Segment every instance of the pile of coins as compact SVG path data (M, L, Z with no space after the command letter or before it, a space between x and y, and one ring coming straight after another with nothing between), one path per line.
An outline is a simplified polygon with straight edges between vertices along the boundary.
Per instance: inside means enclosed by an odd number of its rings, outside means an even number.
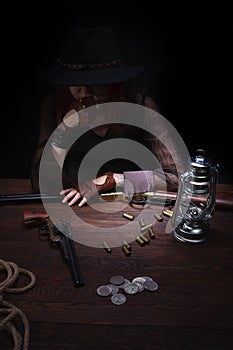
M145 290L151 292L157 291L159 286L157 282L153 278L149 276L144 276L136 277L130 281L123 276L119 275L116 275L111 277L108 284L102 285L97 288L97 294L102 297L110 297L112 303L116 305L121 305L125 303L127 299L125 294L122 293L124 292L129 295L134 295L142 292Z

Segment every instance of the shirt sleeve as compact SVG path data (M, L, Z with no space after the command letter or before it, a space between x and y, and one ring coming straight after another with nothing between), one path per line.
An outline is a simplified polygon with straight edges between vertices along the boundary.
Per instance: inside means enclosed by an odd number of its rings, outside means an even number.
M135 193L140 193L154 191L160 189L165 191L166 187L170 190L177 190L177 176L174 174L172 180L167 174L159 169L152 171L126 171L122 174L124 174L124 192L128 195Z
M151 171L127 171L125 172L124 173L124 191L126 194L139 193L143 192L150 191L154 188L154 179L153 172Z

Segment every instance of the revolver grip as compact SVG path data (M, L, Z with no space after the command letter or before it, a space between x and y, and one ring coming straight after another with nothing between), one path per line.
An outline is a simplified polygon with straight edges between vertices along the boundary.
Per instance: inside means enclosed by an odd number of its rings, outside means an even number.
M43 224L45 219L48 218L48 214L44 212L28 211L24 211L23 216L23 221L26 226L37 226Z

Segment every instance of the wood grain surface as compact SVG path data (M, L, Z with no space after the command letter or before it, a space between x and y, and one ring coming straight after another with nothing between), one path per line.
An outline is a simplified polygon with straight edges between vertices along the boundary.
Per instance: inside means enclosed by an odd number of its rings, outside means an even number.
M23 223L23 214L25 210L44 211L43 203L29 203L5 204L0 206L0 260L12 261L20 267L27 269L35 274L37 281L33 289L21 294L4 294L4 299L21 309L28 318L30 325L30 350L101 349L128 349L132 350L143 349L199 349L232 349L233 333L233 309L232 305L233 287L233 251L232 210L218 209L210 220L210 238L201 244L182 243L175 240L172 233L165 233L168 218L163 215L163 223L154 222L155 239L151 239L149 244L141 247L135 240L131 242L132 254L128 257L124 255L120 247L113 247L110 255L104 249L74 242L85 282L85 286L77 288L73 287L69 269L63 258L60 248L51 246L49 241L39 236L38 229L34 227L26 228ZM154 292L145 291L135 295L126 295L127 299L124 305L117 306L112 304L109 297L100 297L95 290L101 285L108 284L112 275L121 275L130 280L138 276L152 276L157 282L160 288ZM116 227L126 223L121 211L106 215L89 207L78 208L74 206L74 212L95 227ZM30 193L30 182L26 179L0 179L0 194ZM1 331L0 336L0 350L12 349L13 341L7 332ZM221 193L226 193L227 198L232 195L233 185L219 185L218 189ZM136 217L140 214L141 208L135 207L126 209ZM22 277L22 284L26 281L26 277ZM1 282L4 278L1 273Z

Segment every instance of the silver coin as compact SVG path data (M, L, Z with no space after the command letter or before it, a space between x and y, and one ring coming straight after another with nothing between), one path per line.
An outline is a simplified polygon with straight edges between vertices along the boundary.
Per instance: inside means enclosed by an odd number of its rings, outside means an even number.
M113 294L111 295L115 294L119 292L119 287L113 284L109 284L106 286L109 286L112 290L111 294Z
M146 280L153 281L153 278L149 276L144 276L140 277Z
M99 286L97 289L97 294L101 296L107 296L111 295L112 291L112 289L107 285L101 285L103 286Z
M124 288L124 291L128 294L135 294L139 292L139 288L137 284L132 283L128 283Z
M151 281L152 280L147 280L144 284L145 289L149 291L156 291L158 288L158 284L157 282L153 280Z
M136 282L143 283L147 280L143 277L135 277L132 281L132 283L138 283Z
M116 305L121 305L125 303L126 301L126 296L120 293L117 293L111 296L111 302Z
M112 276L110 279L110 284L119 285L123 284L125 280L125 278L123 276L119 275L114 275L116 276Z
M144 283L139 282L135 281L137 282L133 282L138 286L139 290L138 291L140 294L143 290L144 292L145 286L144 288Z
M130 280L126 279L123 281L125 282L120 285L117 286L121 289L125 289L123 288L129 283L131 283Z

